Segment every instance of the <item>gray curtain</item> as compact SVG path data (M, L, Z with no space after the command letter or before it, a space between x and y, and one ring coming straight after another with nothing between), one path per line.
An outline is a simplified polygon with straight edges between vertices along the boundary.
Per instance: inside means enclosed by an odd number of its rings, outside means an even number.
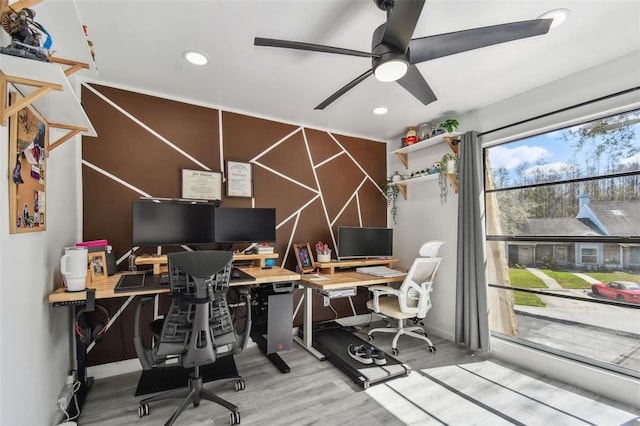
M476 132L467 132L462 137L459 146L459 188L457 258L456 301L456 324L455 338L457 343L462 343L471 350L486 353L490 352L490 340L486 275L485 236L485 215L483 162L481 145Z

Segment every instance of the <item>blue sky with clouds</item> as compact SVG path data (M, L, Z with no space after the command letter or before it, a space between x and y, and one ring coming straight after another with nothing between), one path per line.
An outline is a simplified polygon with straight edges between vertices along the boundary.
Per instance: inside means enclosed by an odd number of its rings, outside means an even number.
M564 132L560 130L493 147L488 150L490 163L494 169L501 167L512 173L525 162L528 166L523 172L529 174L537 170L546 171L567 171L572 168L571 164L577 164L583 166L586 161L584 152L579 153L574 159L574 150L570 141L566 141L563 136ZM636 154L621 160L622 164L640 164L640 154ZM640 149L640 123L632 124L635 135L635 143ZM535 164L539 162L543 164L540 166ZM636 116L640 117L640 110Z

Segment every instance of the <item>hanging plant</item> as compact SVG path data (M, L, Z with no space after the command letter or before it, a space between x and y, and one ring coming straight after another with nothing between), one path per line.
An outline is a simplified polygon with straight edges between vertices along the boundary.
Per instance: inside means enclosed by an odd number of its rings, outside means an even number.
M439 180L440 193L440 197L441 205L447 202L447 199L449 187L448 174L452 174L457 173L458 157L455 156L448 153L443 155L440 161Z
M399 193L399 187L393 183L402 179L394 179L394 176L401 176L395 171L394 175L388 178L383 186L383 195L385 198L387 207L390 211L394 224L398 223L397 222L397 204L396 204Z

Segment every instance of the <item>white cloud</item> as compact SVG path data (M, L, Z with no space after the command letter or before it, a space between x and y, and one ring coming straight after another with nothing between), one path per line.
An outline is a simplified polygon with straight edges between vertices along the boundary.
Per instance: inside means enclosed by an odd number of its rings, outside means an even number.
M631 165L640 163L640 154L636 154L636 155L623 159L620 162L621 165Z
M539 146L529 146L525 145L513 148L508 148L500 146L490 149L490 160L493 168L504 167L509 170L513 169L526 162L535 162L551 155L547 149Z
M570 172L576 169L576 167L567 163L559 162L555 162L557 163L552 163L540 165L533 166L524 170L523 174L528 176L533 175L540 174L544 175L556 173L560 174Z

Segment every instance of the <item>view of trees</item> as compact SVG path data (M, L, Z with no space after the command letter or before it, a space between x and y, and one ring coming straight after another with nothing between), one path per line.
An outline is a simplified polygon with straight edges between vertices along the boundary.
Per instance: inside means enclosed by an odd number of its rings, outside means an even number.
M508 168L503 165L491 167L491 147L486 150L487 156L486 162L487 172L492 173L494 188L507 190L494 192L500 211L502 234L514 236L528 219L535 218L575 217L578 211L578 195L587 193L592 201L638 201L640 206L640 109L564 129L560 131L536 136L501 146L503 150L515 145L525 146L532 152L534 146L549 154L522 161L515 167ZM557 158L560 151L570 158Z

